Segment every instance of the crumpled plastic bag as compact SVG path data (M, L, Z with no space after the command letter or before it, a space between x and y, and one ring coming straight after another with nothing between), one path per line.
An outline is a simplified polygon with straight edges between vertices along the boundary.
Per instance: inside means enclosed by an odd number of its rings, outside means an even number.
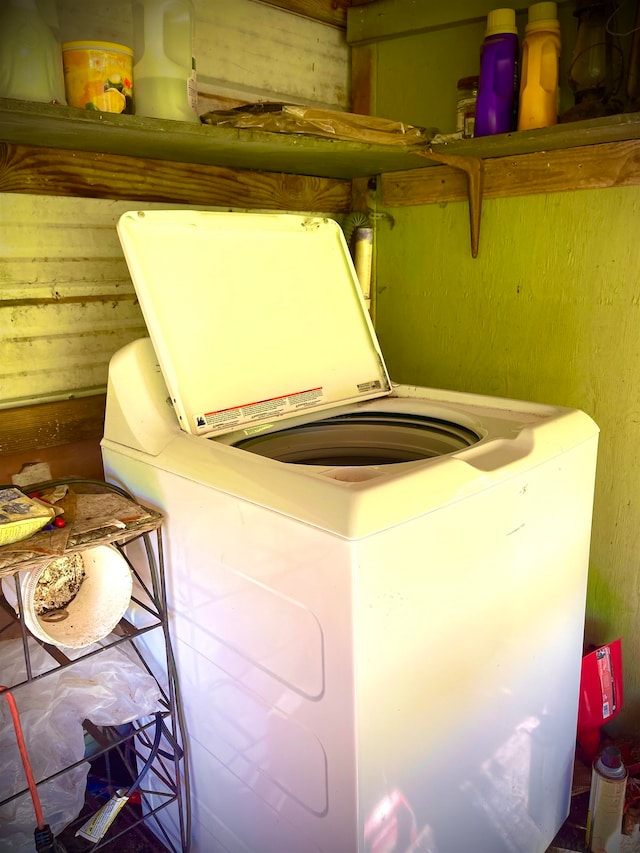
M365 143L375 143L401 146L426 145L438 131L434 128L423 128L388 119L308 106L289 104L259 103L227 110L210 111L201 116L201 121L206 124L281 133L297 133Z
M85 753L83 720L87 719L99 726L118 726L160 710L160 689L133 653L118 645L90 658L78 660L73 666L54 672L16 690L14 695L34 776L36 782L82 759ZM89 762L84 763L37 788L45 821L56 836L83 808ZM0 849L5 853L33 853L36 822L31 796L27 793L0 807ZM27 787L7 701L0 693L0 754L2 758L2 772L0 780L0 801ZM0 683L8 687L26 678L22 645L20 639L0 644ZM30 642L32 673L37 674L52 669L52 660L41 647Z

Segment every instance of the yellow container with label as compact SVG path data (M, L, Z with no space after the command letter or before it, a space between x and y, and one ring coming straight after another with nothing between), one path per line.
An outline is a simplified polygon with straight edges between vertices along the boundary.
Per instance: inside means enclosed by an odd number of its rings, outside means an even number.
M72 41L62 44L63 66L67 102L71 106L91 110L116 113L133 113L133 50L117 43Z

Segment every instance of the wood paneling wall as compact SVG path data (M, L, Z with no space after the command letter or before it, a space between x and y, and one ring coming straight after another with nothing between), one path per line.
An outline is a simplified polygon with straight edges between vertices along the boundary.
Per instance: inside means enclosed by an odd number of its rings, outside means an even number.
M0 409L105 392L109 359L114 352L129 341L147 334L116 232L116 223L121 213L133 208L177 208L185 205L135 200L85 199L0 192L0 346L3 356L0 366ZM232 209L220 206L188 205L205 209ZM266 206L267 196L258 200Z
M199 205L207 209L268 209L333 212L348 208L348 183L248 172L242 181L234 170L139 161L139 177L132 183L134 163L122 170L125 158L68 151L53 164L51 150L4 146L0 193L0 481L5 481L26 461L51 461L53 475L75 474L100 475L99 443L108 363L111 354L129 340L146 333L114 226L120 214L131 207L174 207ZM195 50L199 82L200 112L219 106L268 100L294 102L348 110L350 94L349 50L345 37L347 0L194 0L196 15ZM60 41L95 39L134 45L131 0L104 0L100 5L77 0L57 0ZM7 171L6 157L12 158L13 167ZM41 0L50 12L50 0ZM48 161L47 175L41 168Z
M0 371L3 408L105 391L108 359L120 346L145 334L145 328L115 230L118 215L131 207L132 203L3 193L0 197L0 346L4 354Z
M346 20L345 3L340 0L294 0L273 3L259 0L194 0L196 17L195 51L201 112L238 103L265 101L284 101L348 109L350 96L349 75L349 53L344 30ZM134 45L131 0L106 0L100 3L88 3L84 0L57 0L61 41L94 39Z

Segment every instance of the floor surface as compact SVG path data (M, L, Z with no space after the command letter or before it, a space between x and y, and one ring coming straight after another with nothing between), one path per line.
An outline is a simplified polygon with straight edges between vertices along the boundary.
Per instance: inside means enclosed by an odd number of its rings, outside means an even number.
M137 826L128 827L128 825L134 823L138 816L130 817L123 811L118 816L98 846L84 839L75 837L76 822L56 839L61 847L57 853L87 853L95 851L104 851L104 853L164 853L168 850L150 830L142 823ZM87 810L87 819L92 812Z
M59 835L57 840L61 849L56 853L92 853L97 850L106 853L165 853L168 849L149 828L142 818L142 808L137 797L126 803L106 832L102 840L96 844L76 835L76 831L98 812L116 790L128 788L133 781L131 771L118 754L112 751L107 763L102 755L91 760L91 767L87 780L87 789L85 805L80 815Z

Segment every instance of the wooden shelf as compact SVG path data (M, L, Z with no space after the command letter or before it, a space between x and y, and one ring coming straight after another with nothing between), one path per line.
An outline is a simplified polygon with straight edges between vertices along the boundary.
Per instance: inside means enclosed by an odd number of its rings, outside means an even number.
M640 174L636 165L640 134L640 113L626 114L534 130L468 140L433 143L428 147L371 144L304 135L248 130L89 111L53 105L0 99L0 191L151 200L239 207L344 213L355 207L351 181L381 174L382 203L389 206L469 199L472 255L477 256L482 198L640 183ZM437 171L427 167L443 163Z
M0 99L0 142L75 150L204 165L342 179L368 176L390 171L423 167L426 162L397 145L389 146L298 135L245 130L83 110L55 105Z
M629 139L624 141L582 145L564 149L558 148L513 155L495 156L485 159L482 197L486 199L601 188L635 186L640 184L640 139ZM468 197L468 185L461 170L444 166L437 170L428 169L400 171L383 174L381 178L382 202L389 207L462 201Z
M0 99L0 142L204 165L341 179L348 179L434 166L409 148L330 139L299 134L284 134L228 128L82 110L55 105ZM433 152L480 158L492 158L640 138L640 113L634 113L528 131L475 139L432 144Z
M432 151L486 159L579 147L598 144L626 141L640 138L640 113L629 113L577 122L571 122L533 130L515 132L452 142L444 145L433 143Z
M47 763L33 772L42 792L56 776L64 776L67 791L80 784L82 777L66 775L88 758L73 746L88 733L97 742L87 760L105 756L102 768L105 790L114 791L125 769L120 760L126 750L130 756L143 754L149 761L144 785L140 788L142 809L124 804L121 818L98 846L102 849L157 849L127 842L142 838L144 816L158 808L158 802L174 811L175 830L164 838L165 850L177 853L186 849L185 827L189 825L190 806L183 792L185 735L181 723L183 716L173 663L164 652L170 648L164 562L160 545L163 516L111 483L73 478L30 486L45 493L51 487L64 484L70 486L63 504L69 528L40 532L20 542L0 548L0 573L10 589L15 587L15 602L0 596L0 649L11 686L0 688L13 694L21 711L32 709L22 720L30 747L47 749ZM140 537L144 545L139 557L122 571L135 573L135 583L129 604L142 618L134 626L126 612L111 631L87 645L80 630L73 636L77 643L72 653L62 641L68 639L52 631L54 622L40 624L40 632L30 633L36 619L33 595L28 595L17 573L37 570L52 561L98 547L111 546L124 562L124 544ZM52 708L51 725L35 728L32 721L42 713L42 703L35 702L40 690L48 690L51 697L59 688L48 679L70 678L75 696L89 719L57 716ZM140 687L140 718L131 718L125 729L116 726L119 710L111 722L93 714L109 697L115 668L124 667L117 689L132 691ZM69 813L61 838L70 850L78 830L100 805L88 787L83 810L66 801L58 788L58 804ZM0 790L0 808L29 791L21 776L6 775ZM64 748L49 748L50 733L62 722L72 727ZM71 601L57 612L58 622L68 618L73 629ZM133 759L126 782L133 782L138 772ZM150 751L154 732L158 738L159 750ZM99 672L104 669L112 674L96 683ZM33 547L33 551L18 551L18 547ZM102 693L92 701L90 694L97 691Z
M24 540L0 547L0 577L5 577L20 571L31 570L56 559L102 545L117 543L123 545L132 539L157 530L163 524L163 517L159 512L135 502L118 491L116 487L110 488L87 481L70 478L66 482L73 494L72 515L65 530L41 531ZM87 501L96 494L111 495L116 516L106 521L105 526L85 530L87 519L95 509L86 507ZM33 543L33 550L27 550L29 543ZM120 521L117 512L126 520ZM79 531L75 526L82 521ZM44 490L37 486L38 491Z

